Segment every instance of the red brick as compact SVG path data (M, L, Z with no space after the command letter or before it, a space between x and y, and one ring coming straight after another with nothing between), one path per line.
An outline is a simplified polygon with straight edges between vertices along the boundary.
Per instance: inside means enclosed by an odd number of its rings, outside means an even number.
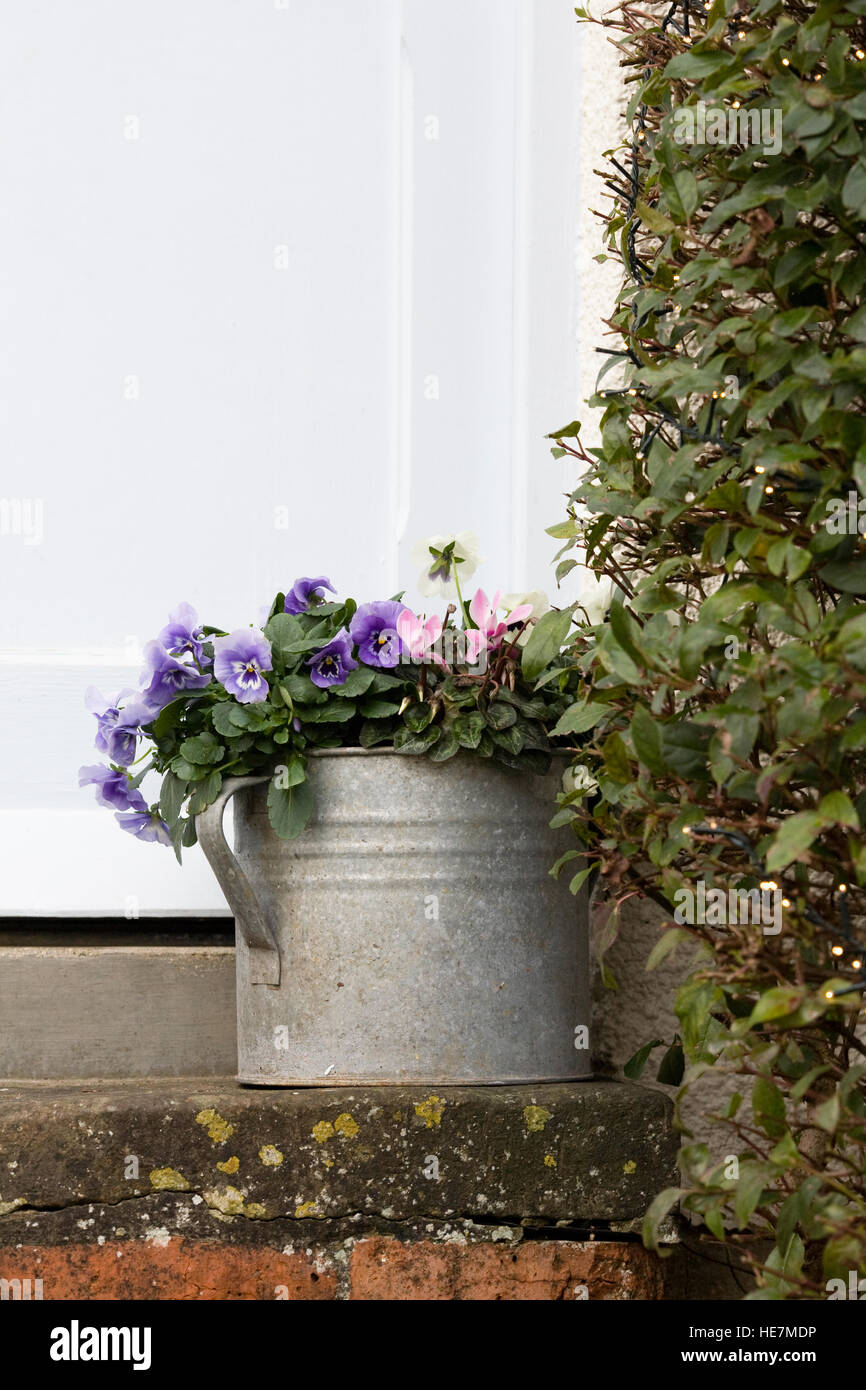
M524 1300L545 1301L572 1300L585 1297L581 1288L587 1288L589 1300L658 1300L662 1294L661 1262L640 1246L626 1242L529 1242L514 1249L504 1244L444 1244L427 1241L405 1244L387 1236L360 1241L353 1250L350 1273L352 1300Z
M317 1268L314 1260L303 1254L284 1255L275 1249L238 1246L174 1236L164 1245L149 1241L112 1241L100 1246L89 1244L35 1247L0 1252L0 1278L43 1279L43 1300L275 1300L277 1287L285 1286L290 1300L330 1300L336 1295L336 1278L333 1270Z

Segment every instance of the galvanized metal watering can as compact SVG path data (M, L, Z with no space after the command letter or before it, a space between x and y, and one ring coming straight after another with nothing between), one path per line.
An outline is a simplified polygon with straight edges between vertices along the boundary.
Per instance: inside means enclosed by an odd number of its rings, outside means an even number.
M337 749L314 752L308 763L316 810L306 831L295 841L279 840L267 820L265 775L228 781L216 802L198 817L198 837L237 921L239 1082L274 1086L344 1086L348 1084L486 1084L586 1078L590 1073L590 1006L586 899L548 873L562 847L562 833L549 830L563 764L558 757L548 777L519 773L464 753L443 765L385 750ZM234 795L235 850L229 848L222 829L224 807Z

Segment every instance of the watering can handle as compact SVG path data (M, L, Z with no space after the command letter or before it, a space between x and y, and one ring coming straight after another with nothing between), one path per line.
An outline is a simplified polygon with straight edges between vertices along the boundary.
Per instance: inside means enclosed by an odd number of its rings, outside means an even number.
M272 931L267 922L250 883L227 842L223 827L224 810L230 798L240 789L269 781L269 775L228 779L224 782L219 795L196 819L198 838L205 855L221 886L249 952L250 980L252 984L279 985L281 965L279 951Z

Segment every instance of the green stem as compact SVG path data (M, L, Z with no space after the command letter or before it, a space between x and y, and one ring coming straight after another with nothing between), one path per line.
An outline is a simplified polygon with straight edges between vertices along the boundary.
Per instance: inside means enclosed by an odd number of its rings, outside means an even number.
M453 577L458 599L463 616L466 629L473 628L476 626L470 617L465 604L460 586L458 571L459 563L455 557L453 573Z

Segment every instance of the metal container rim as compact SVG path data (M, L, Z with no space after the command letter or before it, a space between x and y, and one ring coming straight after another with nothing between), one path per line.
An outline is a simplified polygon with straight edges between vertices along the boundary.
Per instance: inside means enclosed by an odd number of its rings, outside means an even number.
M342 747L338 748L305 750L305 756L319 758L352 756L365 758L378 757L407 757L398 750L391 748L382 748L364 749L360 747ZM573 755L569 750L547 750L552 758L563 758L571 760ZM480 763L489 765L490 760L478 759ZM447 763L436 764L445 767ZM461 752L472 752L465 749Z

